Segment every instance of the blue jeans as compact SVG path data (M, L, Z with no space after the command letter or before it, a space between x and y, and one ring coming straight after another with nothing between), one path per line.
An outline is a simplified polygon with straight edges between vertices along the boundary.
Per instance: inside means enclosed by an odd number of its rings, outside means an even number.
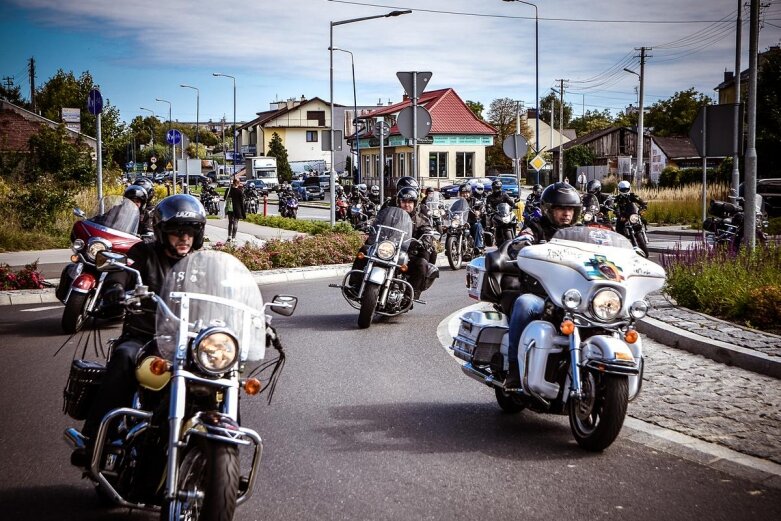
M476 248L481 249L484 247L483 236L483 228L481 223L478 221L472 224L470 228L470 232L474 239L474 243Z
M530 322L541 317L544 310L544 299L534 294L523 294L518 297L513 304L508 336L508 361L518 363L518 347L523 331Z

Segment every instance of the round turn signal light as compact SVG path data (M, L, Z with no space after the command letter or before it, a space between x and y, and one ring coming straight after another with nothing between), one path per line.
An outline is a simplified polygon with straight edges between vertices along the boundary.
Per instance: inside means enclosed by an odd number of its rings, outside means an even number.
M560 329L561 333L565 335L572 335L575 329L575 325L573 321L571 320L565 320L560 324Z
M261 383L258 379L254 378L248 378L244 383L244 388L245 392L249 395L255 395L259 393L261 389Z
M624 337L626 342L633 344L638 340L638 334L636 330L631 329L626 332Z
M159 357L155 357L150 364L149 368L151 373L157 376L161 376L169 370L168 362L164 359Z

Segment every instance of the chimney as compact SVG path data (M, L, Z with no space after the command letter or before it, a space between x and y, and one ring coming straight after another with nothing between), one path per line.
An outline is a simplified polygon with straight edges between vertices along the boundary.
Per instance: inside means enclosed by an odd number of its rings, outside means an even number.
M405 93L404 92L402 99L402 101L407 101L409 100L409 96Z
M381 98L378 98L378 104L376 105L381 106L383 105Z
M724 82L732 81L734 74L732 71L729 71L725 70L724 73Z

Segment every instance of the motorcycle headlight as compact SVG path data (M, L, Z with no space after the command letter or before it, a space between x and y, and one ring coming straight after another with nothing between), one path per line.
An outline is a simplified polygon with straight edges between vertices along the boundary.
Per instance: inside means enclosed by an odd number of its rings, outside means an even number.
M629 312L632 317L636 319L640 319L644 317L647 313L648 309L648 304L645 300L641 300L633 303L629 308Z
M232 335L224 331L208 329L198 335L194 341L193 358L197 366L206 373L213 375L219 375L225 372L236 362L238 355L237 341Z
M597 318L604 321L608 321L614 319L619 313L621 309L621 298L618 292L610 288L600 290L596 293L591 302L592 311Z
M74 252L78 252L83 248L85 243L82 239L75 239L72 244L71 248Z
M591 222L593 219L593 214L590 212L585 212L582 218L584 222Z
M633 224L636 224L640 222L640 216L637 214L631 214L629 218L629 222Z
M564 307L571 310L576 308L580 305L582 301L582 297L579 291L574 289L570 289L564 293L562 299L562 303Z
M461 221L461 216L459 215L454 215L452 218L452 225L460 225Z
M383 260L389 260L393 258L395 254L396 250L395 244L390 241L382 241L377 248L376 253L379 258Z
M94 238L89 241L86 253L86 256L90 262L94 262L96 256L98 252L111 249L111 243L105 240L97 238Z
M510 222L512 218L512 215L501 216L501 222L505 224Z

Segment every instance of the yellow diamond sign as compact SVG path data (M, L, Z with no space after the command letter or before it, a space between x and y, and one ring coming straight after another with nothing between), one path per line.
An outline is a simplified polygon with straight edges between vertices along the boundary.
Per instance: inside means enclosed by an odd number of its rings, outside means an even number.
M535 171L539 172L546 164L545 160L539 155L537 155L531 160L529 164L535 169Z

